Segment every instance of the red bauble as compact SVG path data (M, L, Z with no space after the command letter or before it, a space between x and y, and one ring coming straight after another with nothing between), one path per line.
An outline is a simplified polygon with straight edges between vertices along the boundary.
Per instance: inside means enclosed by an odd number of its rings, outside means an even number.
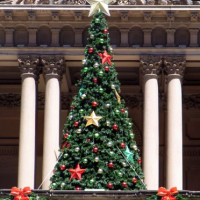
M118 125L116 124L114 124L113 127L114 130L118 130Z
M98 152L98 148L96 147L94 147L93 150L94 153L97 153Z
M98 103L94 101L92 103L92 107L97 107L98 105Z
M76 128L79 124L80 123L76 121L75 123L74 121L74 125Z
M75 105L73 105L72 108L75 109Z
M89 138L86 140L89 142L92 140Z
M111 182L110 181L107 185L107 186L110 190L113 186Z
M89 53L93 53L94 50L91 46L88 51Z
M120 144L121 148L125 148L126 147L125 143L121 142L123 143Z
M82 189L78 186L74 189L76 190L80 190Z
M132 180L134 184L137 182L137 179L134 177Z
M122 113L123 112L124 114L125 110L124 109L120 109Z
M107 28L106 30L105 28L103 31L104 34L107 34L108 32Z
M67 138L69 134L70 133L66 133L65 132L64 137L66 140Z
M108 66L105 66L104 68L107 73L110 69Z
M60 168L62 171L65 170L66 166L65 165L61 165Z
M109 168L113 168L114 166L114 165L111 161L108 165Z
M139 158L138 163L141 164L142 160L140 159Z
M127 183L126 182L122 182L123 187L127 187Z
M98 81L97 77L96 79L95 77L93 80L94 83L97 83Z

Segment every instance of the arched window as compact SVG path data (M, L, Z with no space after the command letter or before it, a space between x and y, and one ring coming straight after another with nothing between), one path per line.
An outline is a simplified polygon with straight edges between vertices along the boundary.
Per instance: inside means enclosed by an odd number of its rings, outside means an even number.
M60 32L60 35L59 40L60 46L66 45L67 46L74 46L75 38L75 34L72 28L68 26L65 26L67 27L62 28Z
M119 29L115 27L111 27L109 30L110 44L114 46L120 46L121 40L121 34Z
M14 36L13 34L14 40L14 46L26 46L28 45L29 35L27 29L24 27L17 27L14 32Z
M37 45L39 46L43 45L50 46L51 42L52 35L50 30L49 28L44 26L45 27L40 27L37 32Z
M159 27L154 29L153 28L151 37L152 46L166 46L167 42L167 35L166 31L162 28Z
M5 42L5 33L3 29L1 27L0 30L0 46L4 46Z
M185 28L180 28L176 30L175 35L175 45L178 46L189 46L190 40L190 35L189 31Z
M88 32L88 28L90 27L87 27L83 30L82 35L82 42L83 46L86 46L88 43L87 38L89 37Z
M129 47L130 46L143 46L144 39L144 35L142 29L139 27L134 27L129 31L128 36Z

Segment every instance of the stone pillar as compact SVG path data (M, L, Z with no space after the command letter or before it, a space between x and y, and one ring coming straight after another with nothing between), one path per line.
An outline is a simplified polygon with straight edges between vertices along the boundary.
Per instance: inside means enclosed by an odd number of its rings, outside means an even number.
M173 47L174 45L174 39L175 35L174 37L175 29L166 29L167 35L167 46L169 47Z
M61 30L54 28L52 30L51 28L52 34L52 41L51 46L55 47L59 46L59 31Z
M190 33L190 47L198 47L198 34L199 30L197 29L189 29Z
M128 41L128 31L130 30L126 29L120 29L121 33L121 45L120 46L124 47L128 47L129 46Z
M6 28L5 31L5 45L6 47L10 47L14 45L13 42L13 35L14 29L10 28Z
M75 44L74 45L75 47L80 46L78 47L82 46L82 35L83 29L81 28L76 28L75 31Z
M28 46L32 47L37 46L36 41L36 35L37 29L35 28L30 28L28 29L29 33L29 42Z
M52 174L52 172L57 160L57 155L59 148L59 133L60 111L60 80L61 80L64 69L64 59L60 57L54 56L50 57L46 57L42 58L42 61L44 65L44 74L46 82L45 100L44 127L44 133L43 160L43 174L42 176L43 180L46 179L42 187L44 189L49 189L50 184L50 180L49 180Z
M166 187L169 188L176 186L179 190L183 190L183 146L182 142L183 138L182 127L182 95L181 78L182 78L185 66L185 61L184 57L170 56L165 58L164 65L165 63L165 71L167 74L167 134L166 139L167 137L166 152Z
M36 115L36 80L38 73L38 69L37 64L38 66L39 59L35 57L23 56L18 59L21 73L22 81L21 104L20 128L19 145L19 154L18 177L18 187L22 188L26 186L31 186L29 187L34 188L35 168L35 137Z
M157 190L159 183L159 106L158 83L158 77L160 70L161 58L158 56L142 56L141 59L142 70L144 75L144 101L143 128L144 133L143 142L143 166L145 181L148 190Z
M147 28L143 30L144 32L144 47L148 47L152 46L151 43L151 35L152 29L148 28Z

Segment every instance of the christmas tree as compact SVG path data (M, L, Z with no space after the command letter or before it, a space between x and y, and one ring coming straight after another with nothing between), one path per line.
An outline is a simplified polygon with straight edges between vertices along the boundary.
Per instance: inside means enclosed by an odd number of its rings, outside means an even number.
M141 160L132 129L132 124L131 120L128 116L128 112L124 101L120 97L120 84L117 78L117 74L112 59L112 48L109 43L109 38L108 27L103 12L109 15L107 2L96 0L97 1L90 0L92 7L90 11L90 15L94 15L89 31L88 45L85 48L85 59L82 61L83 67L81 71L81 79L77 85L80 87L78 95L74 96L68 118L64 125L63 136L63 141L59 158L54 170L54 174L51 178L51 188L58 190L108 189L119 190L131 190L146 189L143 180L143 173L141 167Z

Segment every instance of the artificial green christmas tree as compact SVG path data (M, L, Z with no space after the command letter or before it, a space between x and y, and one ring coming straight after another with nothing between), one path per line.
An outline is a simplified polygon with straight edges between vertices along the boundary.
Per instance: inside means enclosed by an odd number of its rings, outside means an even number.
M78 85L80 87L78 95L74 96L68 118L64 125L63 136L63 141L59 158L54 170L54 174L51 178L51 188L58 190L102 189L125 190L131 190L146 189L143 180L143 173L141 167L141 160L132 129L132 123L130 118L128 118L128 112L124 101L120 97L120 84L117 78L117 74L112 59L112 48L109 43L109 36L107 24L103 13L99 10L94 16L89 31L88 44L85 48L85 58L83 61L83 67L81 71L81 79Z

